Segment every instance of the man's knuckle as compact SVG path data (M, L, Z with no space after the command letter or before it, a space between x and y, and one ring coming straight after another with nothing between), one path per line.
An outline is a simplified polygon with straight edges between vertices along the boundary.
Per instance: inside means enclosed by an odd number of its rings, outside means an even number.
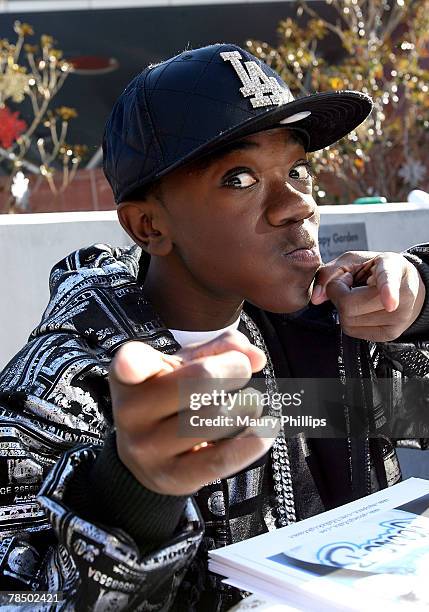
M359 323L359 318L355 316L352 316L349 314L344 317L344 325L350 328L355 327L357 327Z
M230 409L229 409L228 405L223 402L222 402L220 406L216 408L216 410L213 415L214 416L227 417L231 415Z
M408 326L410 318L410 314L409 309L405 310L404 310L399 313L398 314L396 320L396 327L400 328L401 327Z
M151 469L150 472L151 488L158 491L166 492L172 490L172 484L176 485L176 482L172 483L172 477L170 471L166 469L161 469L155 470Z
M413 289L410 285L411 284L405 283L401 288L401 296L403 301L411 302L414 301L415 297L415 293Z
M151 449L147 437L139 436L128 436L127 447L127 451L129 455L133 457L135 461L142 465L148 465L151 461Z
M386 341L392 341L396 339L400 334L399 330L396 328L384 328L382 334L383 340Z
M350 306L347 302L347 298L343 298L339 304L337 306L337 310L341 320L345 322L348 318L350 311Z
M207 379L216 377L216 373L214 369L214 365L212 361L206 358L201 359L197 362L190 364L186 367L186 374L187 378L196 379ZM185 372L182 373L185 374Z
M354 328L350 325L347 324L343 322L341 326L343 331L346 335L348 335L352 336Z
M245 459L254 459L256 455L264 446L264 442L262 437L255 431L251 431L249 436L245 438L247 443L245 450L237 446L237 461Z
M250 362L247 356L239 351L231 351L230 358L231 360L229 366L234 372L234 376L238 378L249 378L251 375L251 369Z
M377 263L381 262L385 262L393 260L397 260L400 256L396 253L388 251L380 253L373 260Z
M213 453L207 465L210 472L213 476L223 475L229 466L233 466L235 463L234 451L228 452L228 459L223 451L218 451Z
M234 330L228 330L222 334L222 338L227 341L234 341L238 339L240 339L240 334L238 331Z

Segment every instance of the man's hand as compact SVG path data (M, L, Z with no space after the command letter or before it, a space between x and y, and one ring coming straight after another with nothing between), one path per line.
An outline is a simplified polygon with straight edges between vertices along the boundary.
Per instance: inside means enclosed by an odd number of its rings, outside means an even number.
M368 252L348 252L323 266L318 272L311 300L313 304L319 304L330 299L336 307L339 314L341 326L346 334L353 337L380 342L394 340L406 331L418 317L424 304L426 289L415 266L400 254Z
M109 378L116 431L117 449L120 459L142 485L155 492L168 495L187 495L199 490L206 482L224 478L243 469L267 452L273 443L278 430L274 431L272 438L261 438L252 428L234 430L234 437L217 440L221 435L220 430L213 427L205 437L195 438L179 436L179 411L191 413L188 403L180 399L179 386L192 378L193 392L211 392L222 384L224 391L234 391L234 379L249 380L253 372L258 371L264 367L266 360L264 353L250 343L241 332L228 332L213 341L184 349L173 356L166 355L140 342L129 342L119 349L112 363ZM223 413L220 407L209 406L201 409L198 414L207 417L213 417ZM252 417L260 416L260 409L256 402L239 411Z

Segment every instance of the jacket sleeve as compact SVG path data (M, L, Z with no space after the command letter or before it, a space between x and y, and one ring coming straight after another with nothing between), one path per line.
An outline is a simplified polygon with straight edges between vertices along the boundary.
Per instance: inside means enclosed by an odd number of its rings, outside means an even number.
M429 243L426 244L416 245L403 254L409 261L415 265L421 277L426 289L426 294L424 304L421 312L419 316L409 329L403 334L403 338L409 338L421 335L429 342Z
M429 446L429 243L413 247L404 255L416 266L426 287L426 297L421 313L411 327L399 338L391 342L379 343L375 352L377 374L390 382L384 388L384 403L386 407L386 435L398 446L427 450Z
M86 335L76 324L83 312L89 312L88 292L82 291L82 275L72 301L65 299L65 282L69 289L74 280L56 267L51 278L51 287L56 297L49 305L41 325L33 333L29 342L11 361L0 376L0 590L33 590L64 593L62 602L56 610L113 610L133 609L168 610L177 594L183 577L199 546L203 531L202 519L192 498L171 499L145 490L132 476L115 455L114 434L107 377L107 367L114 351L103 351L90 340L95 331L85 322ZM156 513L165 515L165 520L153 521ZM65 281L57 284L55 275ZM110 335L119 336L116 327ZM119 344L127 339L120 337Z

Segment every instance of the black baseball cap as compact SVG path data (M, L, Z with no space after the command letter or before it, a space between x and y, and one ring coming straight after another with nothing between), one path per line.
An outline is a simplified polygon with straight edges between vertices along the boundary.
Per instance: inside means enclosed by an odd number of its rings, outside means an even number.
M118 99L107 122L103 140L103 167L117 203L176 168L212 152L232 141L256 132L282 125L298 130L305 136L307 152L313 152L333 144L361 124L373 109L370 96L354 91L337 91L318 93L294 99L288 86L273 69L245 50L233 44L216 44L182 53L157 65L149 66L133 79Z

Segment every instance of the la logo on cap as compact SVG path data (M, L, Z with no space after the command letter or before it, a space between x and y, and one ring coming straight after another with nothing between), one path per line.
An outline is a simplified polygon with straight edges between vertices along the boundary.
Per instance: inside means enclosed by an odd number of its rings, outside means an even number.
M275 106L287 103L293 100L292 94L287 89L283 89L275 78L267 76L255 61L246 61L242 63L243 59L239 51L232 51L230 52L221 52L220 55L224 61L229 61L240 79L243 86L239 90L245 98L249 97L253 108L258 108L268 106Z

